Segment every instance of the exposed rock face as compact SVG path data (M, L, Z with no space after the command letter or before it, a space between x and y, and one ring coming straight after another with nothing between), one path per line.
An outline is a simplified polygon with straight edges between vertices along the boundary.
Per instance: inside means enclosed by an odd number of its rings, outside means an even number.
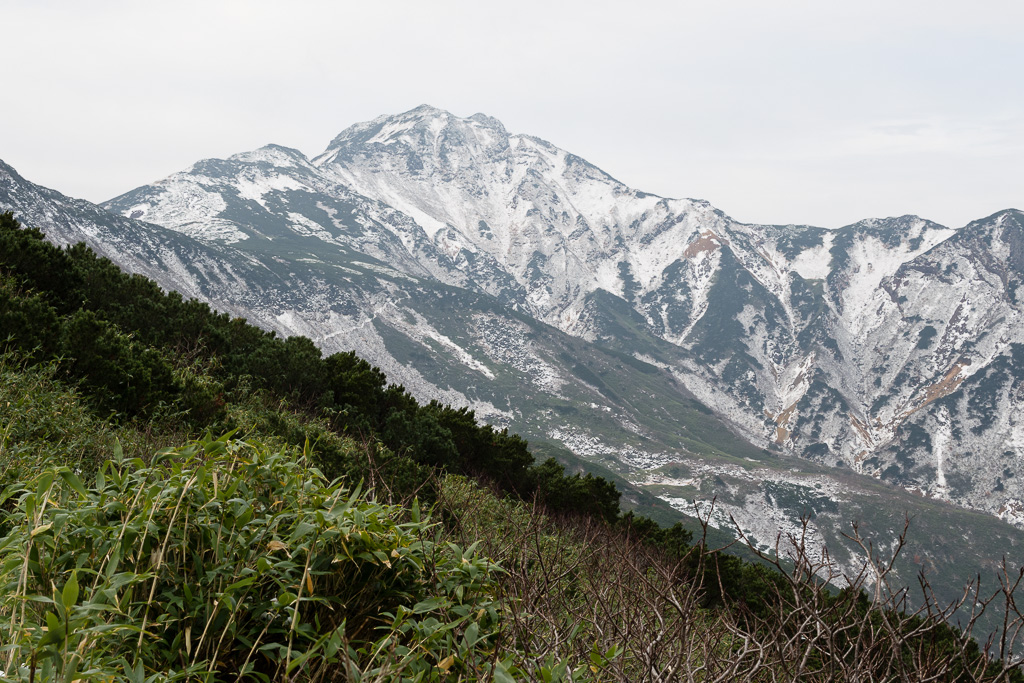
M1020 212L1008 210L956 231L913 216L865 221L839 229L739 224L703 201L663 198L630 189L582 159L532 136L509 134L497 120L479 114L465 119L425 106L397 116L383 117L346 129L313 161L292 150L272 146L225 160L208 160L155 185L140 188L106 204L112 211L154 222L209 243L232 243L241 251L260 250L264 241L302 236L316 252L355 250L396 271L483 294L569 334L600 343L663 368L757 446L771 446L831 466L842 466L1014 520L1024 498L1024 477L1018 478L1024 432L1018 422L1023 331L1018 293L1024 265ZM394 367L385 348L369 353L375 362ZM369 351L365 344L348 336L347 344ZM338 333L328 325L320 336Z
M801 516L813 516L807 531L812 547L827 546L837 564L854 569L859 560L841 534L856 519L882 543L894 537L906 510L916 518L918 545L899 568L908 581L922 566L941 579L941 593L952 600L974 569L1024 542L1024 387L1024 326L1020 321L1024 278L1024 213L1008 210L955 230L912 216L865 221L838 229L740 224L701 200L663 198L630 189L583 160L534 137L509 134L498 121L482 115L463 119L428 106L348 128L316 159L274 144L224 160L212 159L98 206L34 185L0 162L0 204L59 243L82 241L125 268L279 333L308 335L327 353L354 349L420 398L471 406L483 420L521 432L541 449L556 444L623 476L679 510L708 512L712 526L730 527L729 515L767 547L778 533L802 533ZM962 507L1001 517L1016 529Z

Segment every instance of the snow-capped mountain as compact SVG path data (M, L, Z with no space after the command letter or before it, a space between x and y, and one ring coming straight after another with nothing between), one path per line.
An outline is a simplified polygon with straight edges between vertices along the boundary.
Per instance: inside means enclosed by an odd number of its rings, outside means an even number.
M1020 424L1024 354L1018 293L1024 269L1023 214L1008 210L955 231L913 216L866 221L839 229L741 224L701 200L663 198L630 189L591 164L535 137L509 134L497 120L481 115L463 119L427 106L347 128L315 159L275 144L225 159L204 160L162 181L133 190L99 207L34 185L0 164L0 206L61 244L82 240L122 266L280 334L305 334L326 352L355 350L421 398L469 406L483 419L524 434L543 458L560 447L634 484L626 498L653 511L656 498L681 511L704 510L713 526L731 527L730 517L768 546L778 533L800 533L800 517L809 514L811 544L827 545L836 562L857 565L841 532L854 520L888 540L908 511L917 521L915 553L901 569L908 579L922 566L939 575L950 598L976 568L1024 540L1024 428ZM964 539L954 552L943 543L950 533Z
M1023 522L1024 478L1018 478L1024 433L1016 417L1022 396L1014 354L1024 354L1017 289L1021 276L1022 213L1008 210L956 231L913 216L865 221L839 229L740 224L701 200L662 198L629 188L587 162L536 137L509 134L498 120L479 114L465 119L428 106L349 127L312 161L295 151L273 146L224 160L207 160L156 184L137 189L106 204L114 212L151 221L209 243L232 243L244 251L287 234L319 242L315 252L356 250L397 271L488 296L571 335L607 346L667 371L754 444L880 477L909 489ZM372 360L397 369L379 349ZM319 336L337 335L330 322Z
M233 282L239 287L236 277L224 269L222 260L217 257L220 247L203 243L110 213L87 201L70 198L56 191L39 186L26 180L7 164L0 160L0 210L13 210L26 225L44 227L47 238L53 243L64 246L84 242L99 255L109 258L128 271L142 274L160 282L166 289L173 289L189 296L202 297L210 294L197 285L196 274L201 271L225 284ZM222 302L225 310L233 310L227 302Z

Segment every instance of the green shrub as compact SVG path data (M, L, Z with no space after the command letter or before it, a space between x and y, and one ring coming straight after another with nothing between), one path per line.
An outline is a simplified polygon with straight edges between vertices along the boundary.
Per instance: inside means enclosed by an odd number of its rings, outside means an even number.
M455 545L434 543L430 522L420 516L416 504L409 510L367 501L338 483L328 484L303 454L222 438L156 454L151 465L117 455L101 467L93 486L85 486L69 467L47 468L29 481L9 486L0 498L0 643L0 661L8 679L72 681L76 679L135 680L277 680L286 678L349 680L437 680L451 672L467 677L515 675L514 650L499 651L500 608L492 598L495 565Z
M59 323L56 313L43 296L34 292L28 293L23 290L15 279L0 272L0 344L10 348L18 348L24 355L34 354L44 359L51 356L57 351L55 341L59 335Z
M81 310L71 315L65 322L61 331L61 350L68 357L67 370L72 376L82 378L102 407L131 415L148 414L159 402L173 400L176 394L171 366L157 350L144 346L93 312Z
M254 392L262 392L270 403L286 402L309 420L327 419L330 430L382 446L377 464L396 490L413 491L426 479L421 473L431 470L479 476L526 500L538 493L553 510L615 521L620 494L612 482L592 475L568 476L555 462L535 466L526 442L516 435L479 423L472 410L433 403L421 406L403 386L388 385L385 374L351 352L324 357L312 341L303 337L282 338L173 292L165 294L157 284L141 276L126 274L82 244L62 249L46 242L40 231L22 228L10 212L0 213L0 342L38 363L61 359L60 368L69 380L80 382L81 393L102 417L116 412L120 423L136 422L140 429L167 431L219 429L229 422L230 403L245 402ZM338 462L333 453L324 459Z
M11 352L0 352L0 488L10 482L34 475L47 460L70 466L91 476L107 456L118 439L126 439L127 433L92 413L78 392L58 380L58 364L54 362L26 367L23 359Z

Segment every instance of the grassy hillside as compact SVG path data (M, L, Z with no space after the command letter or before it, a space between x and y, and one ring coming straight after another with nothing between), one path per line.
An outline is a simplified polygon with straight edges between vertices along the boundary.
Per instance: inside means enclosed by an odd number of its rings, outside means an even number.
M940 621L947 612L928 602L929 614L902 613L900 595L885 592L886 568L839 592L814 579L821 561L799 552L791 565L753 564L710 549L681 525L662 529L652 519L621 513L614 481L591 472L568 475L553 457L537 464L522 438L477 423L471 411L435 404L422 405L352 353L323 357L307 338L281 339L124 273L80 246L61 251L5 215L0 216L0 634L0 680L545 680L831 680L857 678L1007 679L1013 656L992 664L970 638Z

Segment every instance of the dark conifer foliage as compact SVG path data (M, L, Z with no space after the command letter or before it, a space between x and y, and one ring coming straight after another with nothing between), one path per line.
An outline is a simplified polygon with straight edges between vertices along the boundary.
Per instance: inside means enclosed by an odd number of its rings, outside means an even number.
M13 352L26 364L55 363L63 380L76 384L102 418L154 427L175 420L194 435L225 433L237 428L224 405L258 396L269 408L261 414L261 429L294 445L312 444L320 467L328 477L346 476L354 480L376 477L394 494L433 499L438 493L429 487L439 473L461 473L489 482L500 492L527 501L535 501L553 517L571 517L639 542L656 559L629 558L630 569L645 575L663 565L671 568L673 582L694 587L702 609L724 609L751 622L754 632L770 634L778 614L799 614L805 607L779 602L791 584L782 564L754 564L698 544L681 524L664 529L650 519L619 511L620 494L613 482L592 475L568 474L554 458L535 465L527 443L519 436L478 423L473 411L432 402L423 406L401 386L389 385L383 372L352 353L338 353L325 358L311 340L301 337L280 338L178 293L165 293L150 279L125 273L81 244L64 249L49 244L38 230L22 228L11 213L0 214L0 352ZM367 467L323 435L328 431L351 435L363 441L373 463ZM851 596L823 589L812 575L807 584L794 584L797 598L807 593L827 606L841 604ZM959 632L943 625L928 635L955 643ZM866 597L859 594L851 603L859 614L874 614ZM972 651L970 662L984 662L983 655ZM907 639L907 653L920 644Z
M421 406L403 387L388 384L385 374L350 352L324 357L312 341L304 337L281 338L174 292L166 293L145 277L127 274L80 243L64 250L46 242L41 231L22 228L10 212L0 217L0 341L37 361L63 358L62 367L67 376L88 388L98 410L112 412L121 419L145 419L170 406L185 412L196 430L231 428L230 424L216 425L223 417L224 392L262 391L316 417L326 418L334 431L377 440L393 453L418 465L487 478L503 490L527 498L537 495L559 512L590 515L612 522L618 517L619 493L612 482L592 476L566 475L563 467L552 460L535 467L526 442L519 436L478 423L472 410L433 403ZM172 371L183 358L199 358L217 386L195 386Z

